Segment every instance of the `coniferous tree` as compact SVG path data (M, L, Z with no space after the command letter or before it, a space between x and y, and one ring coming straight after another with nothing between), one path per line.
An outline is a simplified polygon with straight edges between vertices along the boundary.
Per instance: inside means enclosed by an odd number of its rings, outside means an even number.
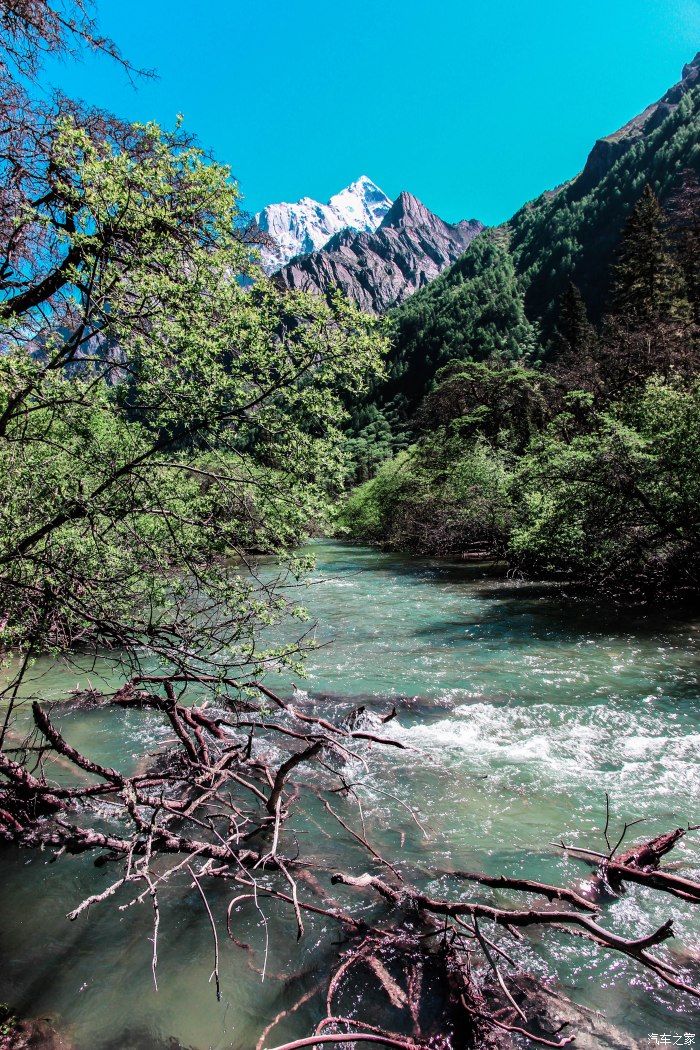
M667 217L648 183L627 222L620 244L613 288L613 304L615 312L626 317L629 321L642 323L688 319L689 307L683 272L674 258Z
M608 395L615 398L631 385L639 385L654 375L667 379L680 375L691 375L698 369L700 348L687 287L667 216L648 185L631 213L621 239L612 292L612 312L605 318L599 355L600 370Z
M685 170L682 175L680 184L668 202L671 235L678 264L682 271L695 323L700 323L700 179L695 171Z
M574 352L580 353L589 349L595 337L594 329L589 320L584 302L577 286L572 281L560 298L558 317L553 340L554 351L559 353Z
M564 383L566 387L593 390L598 387L598 379L596 358L597 336L594 326L590 322L584 301L576 284L570 283L559 299L557 320L550 346L551 355L554 359L553 371Z

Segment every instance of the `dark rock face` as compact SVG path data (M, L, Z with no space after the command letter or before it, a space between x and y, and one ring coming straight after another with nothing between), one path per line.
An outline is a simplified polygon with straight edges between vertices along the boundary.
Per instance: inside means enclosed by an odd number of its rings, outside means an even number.
M396 199L375 233L358 233L348 230L339 232L320 250L294 259L273 277L280 287L323 294L335 287L339 288L364 311L379 314L400 303L425 285L459 257L484 226L477 220L465 220L456 224L446 223L431 212L411 194L404 192Z
M597 141L589 155L584 169L575 181L576 194L583 195L595 186L607 173L619 158L629 151L638 141L653 132L676 107L685 94L700 82L700 51L694 59L683 68L681 81L669 89L659 101L651 105L616 132Z

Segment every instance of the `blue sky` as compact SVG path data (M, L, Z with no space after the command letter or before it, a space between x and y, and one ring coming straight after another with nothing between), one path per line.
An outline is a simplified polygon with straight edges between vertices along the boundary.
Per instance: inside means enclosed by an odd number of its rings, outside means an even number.
M361 174L368 174L392 197L407 188L448 221L475 216L490 224L508 218L523 202L577 173L596 137L613 131L679 79L681 67L700 49L700 0L433 0L432 4L415 0L255 0L246 4L228 0L97 0L102 29L114 38L135 65L155 69L159 78L132 86L123 72L105 59L87 58L77 65L52 61L46 70L50 83L127 118L173 124L177 112L217 158L231 165L251 212L268 203L308 195L324 200Z

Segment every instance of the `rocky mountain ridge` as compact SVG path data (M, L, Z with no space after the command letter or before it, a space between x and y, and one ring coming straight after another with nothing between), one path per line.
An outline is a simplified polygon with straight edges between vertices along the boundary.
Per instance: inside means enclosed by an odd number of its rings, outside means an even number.
M477 220L464 220L456 224L447 223L431 212L412 194L403 191L393 203L374 232L344 230L333 236L323 248L293 260L276 273L275 280L281 287L323 294L332 288L339 288L364 311L379 314L401 303L417 290L425 286L463 253L474 238L485 227Z
M615 132L597 140L588 156L585 166L574 182L576 190L580 195L587 193L603 178L616 162L638 143L651 134L675 110L682 98L700 82L700 51L692 60L683 67L680 81L674 85L656 102L651 104Z
M254 216L255 226L264 236L260 251L264 270L269 274L274 272L297 256L309 253L323 247L334 234L346 229L369 232L375 230L390 208L392 200L370 179L364 175L324 203L305 197L294 203L285 202L270 204Z

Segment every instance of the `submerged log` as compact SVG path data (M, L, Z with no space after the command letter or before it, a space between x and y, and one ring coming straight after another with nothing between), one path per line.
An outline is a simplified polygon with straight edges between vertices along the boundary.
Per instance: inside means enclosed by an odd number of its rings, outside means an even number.
M685 828L677 828L670 832L662 834L651 840L638 843L616 857L614 853L605 854L559 843L560 848L596 866L597 873L578 886L579 891L594 901L600 901L612 890L616 893L623 891L625 882L632 882L665 892L692 903L700 903L700 881L687 878L661 869L662 858L688 833Z

